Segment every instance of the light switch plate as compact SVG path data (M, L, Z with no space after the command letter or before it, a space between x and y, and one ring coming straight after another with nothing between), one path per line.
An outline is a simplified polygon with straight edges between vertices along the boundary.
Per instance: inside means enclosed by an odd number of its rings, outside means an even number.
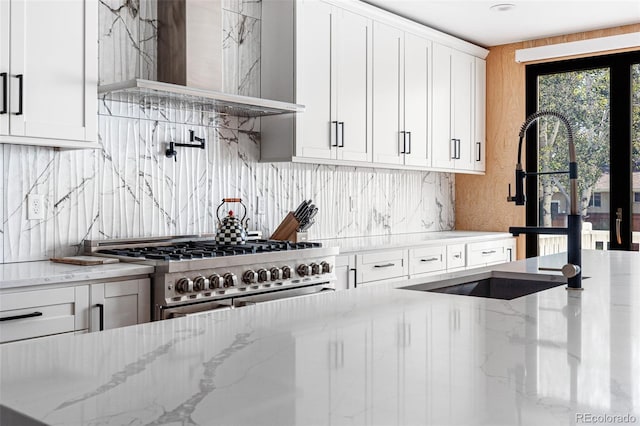
M264 197L257 196L257 200L256 204L257 208L256 209L256 213L260 215L265 214L265 201Z

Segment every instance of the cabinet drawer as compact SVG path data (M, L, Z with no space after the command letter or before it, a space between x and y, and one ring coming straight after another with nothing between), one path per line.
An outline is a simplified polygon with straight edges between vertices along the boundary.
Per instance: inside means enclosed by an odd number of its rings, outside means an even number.
M465 244L456 244L454 245L448 245L446 249L447 255L447 269L462 268L466 266L466 248Z
M432 272L441 271L446 269L446 247L442 246L436 246L409 250L409 270L411 275Z
M403 250L397 250L388 252L361 254L356 256L357 274L358 277L357 284L386 279L403 277L407 275L406 258L406 252Z
M481 266L493 263L505 262L507 257L505 245L507 242L503 240L496 241L492 241L473 243L467 244L467 266Z
M80 319L85 317L77 310L82 310L76 302L76 293L86 296L86 288L68 287L64 288L13 293L0 295L0 318L5 319L0 322L0 343L74 331L83 328ZM86 302L79 304L85 306Z

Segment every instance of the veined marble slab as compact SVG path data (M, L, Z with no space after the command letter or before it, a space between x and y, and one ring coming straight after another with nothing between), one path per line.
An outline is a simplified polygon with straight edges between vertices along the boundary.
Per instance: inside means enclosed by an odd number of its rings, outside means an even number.
M276 425L572 425L598 415L612 424L615 415L640 422L640 253L583 251L584 291L569 292L562 286L509 301L422 292L393 288L443 277L434 277L260 304L254 306L76 336L64 336L32 342L17 342L0 346L0 388L2 404L51 425L191 424ZM484 270L539 274L538 266L562 266L565 254L498 265ZM480 270L457 273L476 275Z
M82 266L58 263L47 261L35 261L0 265L0 290L12 288L34 286L46 284L69 283L90 280L115 278L147 274L151 274L155 271L153 266L128 263L120 263L90 266Z

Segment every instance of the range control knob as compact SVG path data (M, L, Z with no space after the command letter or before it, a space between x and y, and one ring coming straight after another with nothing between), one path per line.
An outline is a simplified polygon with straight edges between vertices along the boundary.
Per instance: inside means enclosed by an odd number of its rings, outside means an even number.
M315 263L311 263L309 266L311 267L312 274L315 275L319 275L321 272L321 266Z
M228 272L230 273L225 273L223 276L224 287L233 287L237 285L238 281L238 280L235 274Z
M271 273L269 270L262 268L257 271L258 277L258 282L263 282L270 281L271 279Z
M256 283L258 279L258 273L252 270L248 270L243 273L242 277L242 281L247 284L249 284Z
M287 265L286 265L282 267L282 278L286 280L291 278L292 272L291 267Z
M325 261L322 261L320 265L322 269L322 273L331 273L333 270L333 265Z
M274 281L279 280L283 278L283 271L281 268L273 267L270 269L271 281Z
M180 278L176 283L175 288L178 293L185 293L192 292L193 290L193 281L187 278Z
M210 275L208 279L209 279L209 288L212 289L222 288L223 286L223 281L220 275L213 273L215 274Z
M298 275L302 276L302 277L311 275L312 273L312 269L310 265L302 264L301 264L297 267L297 271Z
M209 285L209 280L206 278L202 276L197 276L193 281L193 285L194 291L202 291L207 289Z

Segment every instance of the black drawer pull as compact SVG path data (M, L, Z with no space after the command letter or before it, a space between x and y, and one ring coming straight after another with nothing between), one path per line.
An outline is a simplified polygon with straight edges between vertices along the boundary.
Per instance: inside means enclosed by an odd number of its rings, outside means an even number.
M0 114L6 114L7 112L7 74L8 73L4 72L0 74L0 78L1 76L3 81L2 85L3 89L2 102L3 104L2 109L0 112Z
M381 268L392 267L396 265L393 263L388 263L386 264L378 265L374 265L375 268Z
M438 257L431 257L433 258L423 259L419 260L422 262L427 262L438 261L441 259Z
M486 255L495 254L496 252L496 250L491 250L489 251L482 251L482 255Z
M18 80L19 84L19 88L18 107L18 112L15 113L15 115L22 115L23 113L23 74L19 74L15 76Z
M6 321L22 319L30 318L34 317L38 317L43 315L42 312L37 311L32 313L12 316L0 318L0 321Z
M104 329L104 305L102 304L97 304L94 306L99 308L99 331L103 331Z

